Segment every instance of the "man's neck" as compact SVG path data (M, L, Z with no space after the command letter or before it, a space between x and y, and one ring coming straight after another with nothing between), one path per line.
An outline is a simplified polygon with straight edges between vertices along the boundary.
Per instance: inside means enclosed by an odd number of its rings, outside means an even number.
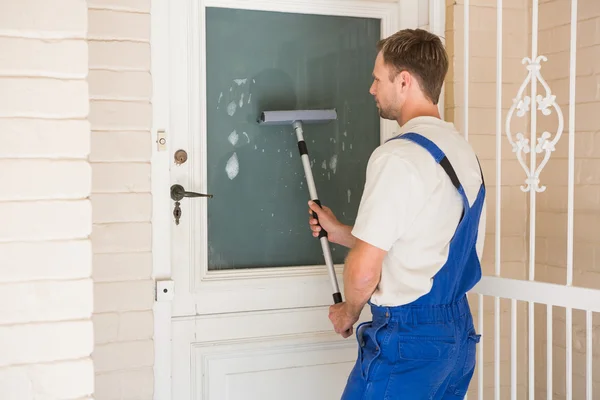
M412 106L406 104L402 111L402 115L397 121L400 126L402 126L413 118L426 116L430 117L441 118L439 112L438 106L431 103L427 104L420 104Z

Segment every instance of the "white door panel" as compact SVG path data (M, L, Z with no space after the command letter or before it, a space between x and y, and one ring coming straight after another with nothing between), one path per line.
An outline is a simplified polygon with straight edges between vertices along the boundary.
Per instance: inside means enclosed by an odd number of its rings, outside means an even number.
M208 316L175 318L173 322L173 399L264 399L332 399L339 398L356 357L357 347L354 336L342 341L330 328L327 318L327 308L320 307L307 309L227 314ZM364 321L368 316L364 313L360 321Z
M324 262L320 260L308 264L280 265L222 268L209 267L215 250L210 244L212 212L227 198L220 191L212 198L183 198L180 202L181 214L177 225L173 213L175 203L169 196L169 188L175 184L182 185L186 191L204 193L215 190L210 183L217 156L207 143L217 117L211 116L209 107L220 106L214 95L215 81L207 78L207 53L211 43L207 38L206 8L261 11L346 17L371 18L379 21L381 38L399 30L399 20L408 21L407 12L412 12L417 20L417 7L412 8L412 2L303 0L286 1L202 0L153 0L153 72L155 83L155 127L166 130L166 143L155 152L153 162L153 185L155 208L154 231L155 246L155 277L174 281L172 298L159 296L155 311L157 361L155 399L208 400L332 399L339 398L357 354L357 344L354 336L344 340L333 332L328 316L328 306L333 303L331 286ZM286 168L298 171L298 179L304 178L296 143L283 151L290 154ZM377 144L394 134L395 122L379 121L379 130L375 132ZM261 246L253 234L268 238L276 225L245 234L252 246ZM309 236L306 206L302 206L302 220L298 225L302 240ZM183 163L175 162L174 155L177 150L186 150L188 159ZM307 74L314 73L316 60L305 61ZM282 252L266 243L264 253L276 255ZM241 201L252 201L250 192L236 192ZM262 135L262 131L248 132L248 144ZM362 39L350 36L346 42L351 49ZM311 152L311 128L305 127L305 136ZM226 227L233 236L239 235L233 222ZM342 291L341 264L338 260L337 270L339 283ZM249 95L242 102L245 112L251 105ZM342 119L352 114L347 108L338 113ZM344 189L339 196L350 201L350 192ZM299 192L305 205L309 195L306 190ZM292 241L283 246L299 253ZM338 143L340 149L349 149L351 145ZM170 329L160 323L165 319L170 321ZM246 140L240 127L239 141ZM280 207L275 201L264 207ZM255 179L269 180L264 174ZM368 319L367 310L360 321ZM320 160L313 170L321 169ZM241 179L233 183L248 184ZM298 74L294 79L306 79ZM243 86L239 80L236 90ZM240 71L246 67L240 62ZM341 137L342 127L336 134Z

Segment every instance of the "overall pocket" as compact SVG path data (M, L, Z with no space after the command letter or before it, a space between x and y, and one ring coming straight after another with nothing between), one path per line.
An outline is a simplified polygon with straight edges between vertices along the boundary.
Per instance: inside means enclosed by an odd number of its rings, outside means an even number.
M361 323L357 329L357 339L359 342L359 361L361 368L361 374L364 380L368 380L370 371L373 363L379 356L381 353L381 338L378 337L380 332L387 326L387 322L382 322L375 324L372 321L363 327Z
M456 396L465 396L466 394L475 369L476 361L477 344L480 342L481 335L476 333L474 329L468 334L463 350L465 353L465 358L463 367L460 371L459 379L452 383L448 390L452 390Z
M443 336L439 337L433 336L429 337L425 336L403 336L399 338L399 355L400 359L415 361L426 361L447 360L453 357L456 353L457 349L457 345L455 337L451 336Z

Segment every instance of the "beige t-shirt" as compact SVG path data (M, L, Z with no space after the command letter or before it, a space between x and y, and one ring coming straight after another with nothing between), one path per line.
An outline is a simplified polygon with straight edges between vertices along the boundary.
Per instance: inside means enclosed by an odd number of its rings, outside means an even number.
M388 252L383 262L381 281L370 299L373 304L384 306L396 306L410 303L430 291L434 276L447 260L450 242L459 222L463 207L461 197L444 170L424 148L408 140L396 139L383 144L374 151L368 162L365 186L352 234L357 238ZM479 165L472 147L459 133L452 124L433 117L416 117L402 126L399 134L415 132L433 141L447 156L464 188L470 204L474 202L482 182ZM486 216L484 203L476 247L480 260L483 252Z

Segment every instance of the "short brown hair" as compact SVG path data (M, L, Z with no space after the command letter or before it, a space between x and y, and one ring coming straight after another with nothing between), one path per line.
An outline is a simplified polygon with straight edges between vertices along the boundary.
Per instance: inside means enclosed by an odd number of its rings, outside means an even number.
M405 29L377 42L377 50L382 52L384 61L388 65L393 67L394 73L389 77L392 81L400 71L407 71L418 78L419 83L425 94L434 104L438 103L443 83L448 70L448 56L443 44L438 36L421 29Z

